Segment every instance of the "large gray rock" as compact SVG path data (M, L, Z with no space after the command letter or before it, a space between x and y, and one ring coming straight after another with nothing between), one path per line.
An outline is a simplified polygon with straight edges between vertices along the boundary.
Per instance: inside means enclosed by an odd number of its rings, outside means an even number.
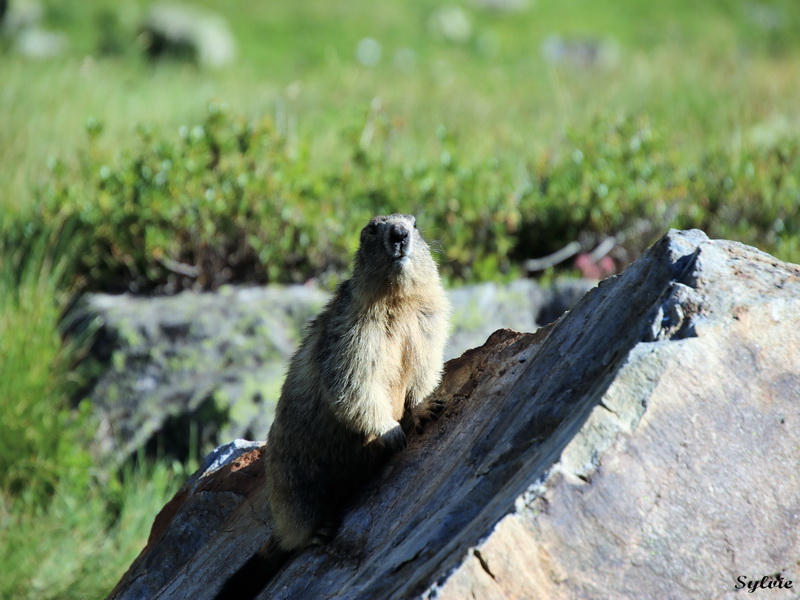
M485 283L466 286L448 291L453 307L452 330L446 350L446 359L457 357L467 350L482 345L491 333L502 327L519 331L533 331L554 321L578 302L585 293L597 284L595 280L575 279L559 280L546 288L531 280L518 280L507 284Z
M146 298L97 294L88 296L76 315L80 323L96 322L100 327L92 355L99 364L97 379L88 396L101 422L95 444L96 454L114 466L148 444L183 459L189 452L206 451L224 440L240 437L263 438L268 430L287 364L299 340L305 323L316 314L328 299L328 294L312 286L275 286L267 288L227 288L215 293L186 292L172 297ZM574 304L595 282L579 280L558 282L548 289L527 280L505 285L487 283L451 291L455 311L453 333L447 350L449 359L483 343L494 330L503 327L529 331L554 319Z
M215 294L185 293L171 297L139 298L133 296L89 295L73 316L84 328L88 322L97 327L92 356L100 373L88 396L101 423L95 441L96 454L112 466L120 463L149 442L178 457L215 445L220 440L242 437L262 438L268 429L288 358L293 352L305 323L322 307L328 295L316 288L299 286L273 288L224 288Z
M309 549L292 558L267 585L258 598L735 598L740 582L778 575L800 587L800 478L800 269L738 243L708 240L702 232L671 232L619 276L604 281L558 322L533 334L498 331L485 345L449 362L437 396L449 405L444 414L421 435L411 435L408 446L353 501L334 540L326 546ZM261 447L212 472L202 473L179 492L156 519L147 546L109 598L209 598L270 534L270 515L264 499ZM761 592L786 598L785 589Z

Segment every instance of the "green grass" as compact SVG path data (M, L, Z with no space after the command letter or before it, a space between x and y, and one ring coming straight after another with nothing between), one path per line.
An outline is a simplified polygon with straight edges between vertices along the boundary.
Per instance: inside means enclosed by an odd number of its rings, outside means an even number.
M63 463L62 444L76 446L78 431L66 427L69 413L57 409L65 407L68 371L67 352L63 349L58 329L60 288L65 276L67 260L54 258L50 249L59 245L57 240L61 232L54 228L28 246L21 244L15 248L4 247L2 267L0 274L0 397L4 399L0 406L3 434L0 438L0 472L2 476L2 491L14 494L30 494L34 499L45 496L54 490L65 467L76 467L69 475L83 474L90 463L86 454L75 450ZM88 476L84 474L77 487L85 485Z
M176 490L179 481L186 477L186 470L157 462L151 467L140 467L110 489L96 482L81 490L75 490L72 482L62 479L64 486L58 485L53 495L44 503L29 503L28 497L2 498L0 526L0 560L4 566L0 584L0 598L12 600L85 599L105 597L145 544L154 517Z
M493 156L507 163L536 158L538 152L557 147L566 127L588 127L596 114L648 114L655 126L669 133L669 143L690 157L711 143L734 147L772 128L777 136L796 135L800 124L800 90L792 77L800 65L799 41L791 34L800 23L800 9L792 2L774 3L782 13L782 28L772 32L748 22L749 3L677 3L593 2L536 3L522 15L494 15L467 9L475 24L474 38L462 46L441 41L428 33L427 19L439 4L431 1L375 5L370 2L293 4L234 2L210 5L224 11L238 36L241 58L237 65L218 73L171 64L152 67L136 57L133 41L129 53L120 57L92 57L97 46L96 14L118 4L105 1L89 3L48 3L57 9L53 24L70 32L72 52L60 62L40 63L13 58L0 64L3 87L0 104L5 117L0 125L0 173L7 184L6 206L30 203L30 182L39 179L50 156L72 156L81 143L80 127L92 115L104 122L116 149L130 136L135 123L146 122L172 128L199 120L209 99L224 101L235 111L248 115L278 113L286 116L285 126L308 137L316 161L324 162L338 155L342 131L359 125L373 98L381 98L384 110L397 125L391 151L398 162L437 155L436 128L442 124L457 136L464 158L479 161ZM548 64L542 57L541 44L550 33L612 39L620 47L618 64L592 71ZM383 44L383 59L377 68L361 67L354 58L358 40L371 35ZM124 8L120 28L132 38L145 1ZM414 67L404 71L393 64L396 51L411 47L417 56ZM492 54L481 50L481 39L494 39Z
M76 232L54 227L30 244L2 248L0 276L0 473L0 598L21 599L102 598L142 547L154 515L173 493L185 472L183 468L165 464L131 468L121 475L97 472L86 442L93 434L87 410L70 410L68 395L76 383L69 367L79 348L63 346L58 324L65 296L61 289L70 267L66 249Z
M0 598L89 598L105 596L143 544L154 516L184 474L182 468L158 462L119 474L98 472L87 444L93 433L88 413L69 404L78 382L71 368L80 346L64 348L59 328L60 314L75 288L123 289L131 283L129 264L137 265L141 289L163 289L162 256L191 263L199 252L216 252L220 238L259 257L264 267L260 280L302 280L311 276L338 278L363 216L377 210L414 210L427 233L441 244L443 270L453 282L514 275L522 259L550 252L571 239L594 240L647 225L648 232L626 242L631 256L669 226L702 226L709 234L752 243L785 259L800 260L800 224L794 210L800 202L800 85L800 4L792 0L692 2L688 0L534 1L522 14L488 14L462 2L474 32L465 43L451 43L429 33L429 18L442 4L433 0L274 3L239 0L200 3L225 14L238 40L240 57L236 65L214 72L175 62L150 64L139 56L135 31L148 2L46 0L46 26L66 32L71 44L63 57L48 61L29 60L8 52L0 56L0 519ZM266 131L253 154L226 152L221 168L192 170L190 162L209 148L181 145L180 128L206 125L211 100L227 105L221 136L249 123ZM594 68L547 62L541 46L550 35L610 41L619 59ZM165 192L138 165L163 160L166 152L174 164L174 188ZM359 65L355 45L366 36L380 41L383 56L375 68ZM112 14L118 53L106 56L97 50L107 40L97 23ZM98 178L103 165L121 177L113 191ZM215 191L217 213L202 207L206 187ZM231 183L244 173L250 176L239 197ZM102 123L102 132L87 140L87 123ZM142 211L129 206L139 193L149 199Z

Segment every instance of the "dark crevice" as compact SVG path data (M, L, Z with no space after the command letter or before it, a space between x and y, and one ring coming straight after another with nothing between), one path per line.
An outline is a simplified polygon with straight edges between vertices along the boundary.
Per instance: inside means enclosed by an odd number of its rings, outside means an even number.
M392 573L396 573L400 571L407 565L417 560L422 552L421 549L411 557L399 563L392 571Z
M483 556L481 552L478 548L474 548L473 551L474 556L477 558L481 566L486 573L494 580L496 580L495 576L490 569L487 560Z
M598 403L600 407L615 415L617 414L614 410L610 409L601 399Z

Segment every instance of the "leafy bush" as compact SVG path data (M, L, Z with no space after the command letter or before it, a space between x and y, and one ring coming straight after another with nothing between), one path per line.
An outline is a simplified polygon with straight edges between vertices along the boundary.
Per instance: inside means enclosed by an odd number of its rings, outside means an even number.
M300 281L345 269L357 232L373 214L397 211L426 213L421 225L448 232L445 269L457 276L471 278L475 272L486 279L509 266L504 256L511 246L506 230L498 225L503 200L498 170L462 167L444 151L440 163L410 167L386 164L380 151L375 152L354 137L341 164L325 169L311 168L308 148L293 148L268 120L249 122L228 116L222 107L212 104L204 123L181 129L176 139L167 139L140 126L135 150L128 150L112 163L98 156L91 143L103 129L96 121L89 124L90 145L78 178L61 164L54 165L51 180L40 189L40 220L65 219L86 233L84 245L76 249L80 286L89 289L171 292L186 288L212 289L229 282L255 283Z
M360 228L373 213L416 212L427 234L442 251L442 271L449 279L482 280L517 272L520 259L544 255L578 239L587 251L605 236L614 234L626 252L619 253L623 261L633 258L670 226L703 228L712 236L729 237L756 244L787 259L798 259L798 179L800 161L797 142L735 155L710 148L698 165L685 164L646 119L598 120L586 131L569 133L561 148L540 157L522 176L493 159L470 165L459 160L457 141L443 128L439 130L440 159L407 166L390 161L387 150L392 134L391 121L377 110L370 113L362 130L352 132L344 141L341 162L316 166L303 140L287 140L268 119L249 122L227 114L222 106L211 104L205 121L169 137L139 126L137 142L113 161L99 155L92 142L103 129L96 121L89 124L90 145L82 161L80 177L56 164L49 183L40 189L40 219L63 219L85 233L85 243L75 251L80 288L112 291L171 292L186 288L212 289L229 282L261 283L303 281L312 277L339 275L346 267Z
M669 154L661 137L644 118L632 118L613 122L595 121L587 132L570 132L563 147L554 156L546 155L540 159L532 189L521 210L522 225L517 247L520 258L540 255L555 251L572 240L580 240L591 247L607 235L616 235L635 255L665 231L682 201L679 168L674 157Z
M770 147L747 148L740 154L733 157L716 153L709 153L697 168L687 169L686 184L688 195L692 200L676 218L676 225L680 227L697 227L703 229L712 237L740 240L771 252L786 260L800 263L800 143L796 140L789 140Z
M145 127L138 127L138 148L123 155L114 165L96 157L92 147L83 159L83 180L76 184L59 164L54 171L54 183L43 190L45 220L50 214L77 221L87 233L86 245L80 249L78 269L88 288L141 291L161 290L172 291L186 287L213 288L229 281L271 281L283 274L304 271L307 264L319 263L332 254L325 233L324 223L333 216L325 200L310 197L317 183L302 174L303 162L289 160L284 141L267 122L247 123L226 117L220 108L213 104L204 123L181 130L177 140L159 139ZM102 125L93 121L88 126L91 141L99 135ZM298 206L314 211L315 220L302 218Z

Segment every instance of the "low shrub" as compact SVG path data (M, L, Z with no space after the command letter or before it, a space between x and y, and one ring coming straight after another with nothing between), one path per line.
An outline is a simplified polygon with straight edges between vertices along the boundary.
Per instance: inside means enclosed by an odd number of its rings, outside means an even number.
M139 126L136 139L115 158L100 156L93 144L103 127L97 122L88 123L89 143L78 174L57 164L39 192L39 219L62 219L85 232L84 244L75 250L80 289L168 293L187 288L212 289L226 283L300 282L315 277L338 277L345 270L359 230L371 215L396 211L417 213L427 235L441 251L441 271L450 280L485 280L519 272L521 259L545 255L576 239L586 251L610 234L617 238L617 260L625 264L670 227L700 227L713 236L734 238L759 246L788 260L798 260L798 143L792 142L737 154L710 148L698 164L686 164L644 117L597 121L585 131L569 133L560 147L535 159L508 166L493 158L467 165L459 159L457 139L443 129L438 132L441 150L438 160L420 160L416 165L398 164L388 159L393 126L385 115L371 111L363 129L344 137L340 162L316 165L304 140L287 140L268 119L247 122L212 103L204 122L169 135Z
M676 216L675 225L682 228L695 227L702 229L712 237L739 240L768 251L785 260L800 262L800 143L796 140L785 140L772 146L747 148L735 156L719 153L708 153L699 166L687 169L685 180L687 195L691 199Z
M86 234L83 246L75 249L80 288L110 291L172 292L187 288L212 289L226 283L296 282L343 271L347 264L359 231L372 214L400 211L425 213L422 223L434 239L446 235L444 269L457 278L488 278L510 268L506 255L513 243L504 224L503 184L497 168L464 168L444 150L440 162L409 167L387 164L383 152L373 151L356 138L347 141L342 163L325 169L312 168L307 147L292 147L268 119L249 122L227 115L222 107L212 104L204 122L168 138L140 126L136 141L114 160L99 157L91 143L103 130L97 122L89 123L89 146L77 175L60 163L53 165L50 178L39 190L39 220L59 219L75 224Z
M597 119L585 132L569 131L562 147L540 158L533 172L532 188L521 208L521 226L516 248L520 259L554 252L573 240L580 240L585 250L591 249L605 236L614 235L634 256L662 234L685 200L685 190L681 184L680 167L675 156L669 153L662 138L646 119L639 117L608 122Z

